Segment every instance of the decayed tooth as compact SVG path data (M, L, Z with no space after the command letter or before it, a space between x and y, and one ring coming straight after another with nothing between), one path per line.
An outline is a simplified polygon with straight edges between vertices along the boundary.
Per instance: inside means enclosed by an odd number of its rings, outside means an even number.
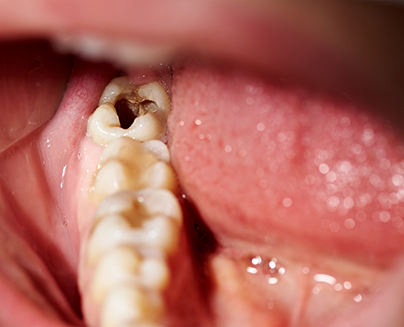
M175 174L170 164L166 161L169 157L167 147L163 142L155 140L151 144L147 142L142 143L126 137L115 140L107 147L102 155L89 191L90 195L90 200L95 203L99 203L107 196L119 191L128 190L138 190L144 188L162 188L174 191L177 186Z
M101 316L101 326L104 327L139 326L151 324L160 320L163 312L163 302L160 294L156 292L146 292L139 287L134 285L125 285L120 287L117 287L109 293L103 305Z
M182 220L182 211L177 199L172 192L162 189L152 189L148 188L137 191L125 191L111 195L101 202L95 216L95 222L107 215L113 215L118 214L132 220L134 216L138 216L137 220L143 219L143 217L151 217L161 215L176 220L180 225Z
M124 76L113 79L106 87L99 101L99 106L89 118L87 130L89 134L95 142L101 145L107 145L117 138L125 136L141 141L156 139L161 136L165 129L168 113L170 109L170 104L168 96L165 90L158 82L154 82L140 86L131 85L128 77ZM122 129L115 107L116 102L122 99L127 100L131 107L136 117L130 127L126 129Z

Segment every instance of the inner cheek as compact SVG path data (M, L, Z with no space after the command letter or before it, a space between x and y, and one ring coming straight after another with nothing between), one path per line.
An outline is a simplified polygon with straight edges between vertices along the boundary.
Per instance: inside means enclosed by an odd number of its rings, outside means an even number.
M2 119L0 123L0 151L4 150L11 144L27 135L46 122L54 115L62 98L62 94L69 79L72 65L72 58L67 56L61 57L50 51L49 45L44 42L28 42L24 44L17 42L10 42L1 45L2 59L0 69L2 73L2 81L0 85L0 97L5 100L2 104Z

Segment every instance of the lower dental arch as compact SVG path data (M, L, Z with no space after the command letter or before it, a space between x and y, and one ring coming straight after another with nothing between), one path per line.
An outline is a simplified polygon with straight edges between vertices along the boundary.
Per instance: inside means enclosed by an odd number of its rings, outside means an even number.
M98 317L89 319L88 324L106 327L133 326L161 326L164 309L162 294L169 282L168 256L174 253L178 246L180 229L182 225L182 212L175 194L178 188L176 178L170 163L170 158L167 146L159 139L164 134L170 103L167 93L158 82L137 86L130 83L128 77L124 76L113 79L107 86L99 100L99 106L88 119L87 134L96 143L105 147L97 166L89 190L89 200L99 206L91 224L88 242L83 247L81 251L82 260L92 276L89 289L91 300L98 309ZM127 101L128 109L133 110L134 122L126 129L121 127L120 120L115 106L119 100Z

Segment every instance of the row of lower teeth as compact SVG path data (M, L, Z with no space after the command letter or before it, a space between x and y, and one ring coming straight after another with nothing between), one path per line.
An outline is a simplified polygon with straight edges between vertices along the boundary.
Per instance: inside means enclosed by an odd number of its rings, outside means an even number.
M97 320L102 327L137 326L159 326L164 312L164 304L162 293L166 288L170 279L167 257L175 251L178 245L179 233L182 223L182 214L180 206L173 192L177 189L177 182L171 165L167 146L158 139L164 132L169 108L169 99L164 89L156 82L140 86L133 86L126 77L120 77L111 81L101 97L98 107L88 121L88 135L98 144L107 145L99 161L89 192L90 201L100 204L92 224L87 248L84 252L86 257L86 264L93 273L90 289L90 295L93 302L101 308L100 315ZM126 129L122 128L115 105L121 100L127 101L135 117L130 127Z

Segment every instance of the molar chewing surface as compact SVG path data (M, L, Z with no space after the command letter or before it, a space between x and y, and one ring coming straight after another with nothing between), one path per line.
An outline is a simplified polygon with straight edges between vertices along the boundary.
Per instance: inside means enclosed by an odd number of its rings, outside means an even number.
M87 297L96 309L93 313L84 312L88 323L93 326L99 325L103 327L138 326L160 326L164 311L164 304L162 293L166 288L170 280L167 256L175 252L179 241L179 233L182 223L182 211L174 193L177 188L176 178L170 163L169 153L166 145L157 139L164 131L169 108L168 96L162 87L156 82L136 87L130 84L127 77L120 77L113 80L106 88L100 100L100 105L89 119L88 126L88 134L98 144L107 145L99 161L88 196L92 202L99 204L98 210L91 224L90 235L81 252L86 271L93 276L86 279L90 283L89 287L82 287L83 297ZM146 108L143 116L137 117L129 129L125 130L120 127L119 118L113 106L120 99L141 103L141 98L155 102L152 112ZM90 315L95 313L96 317Z
M103 145L107 145L114 140L120 137L127 136L139 141L145 141L159 138L165 130L168 113L170 109L170 102L167 94L163 87L157 82L154 82L139 86L132 85L127 76L122 76L114 79L107 85L99 101L99 106L89 118L87 131L89 136L98 144ZM131 125L128 129L122 129L118 115L114 106L120 99L125 99L136 109L134 113L136 117Z

